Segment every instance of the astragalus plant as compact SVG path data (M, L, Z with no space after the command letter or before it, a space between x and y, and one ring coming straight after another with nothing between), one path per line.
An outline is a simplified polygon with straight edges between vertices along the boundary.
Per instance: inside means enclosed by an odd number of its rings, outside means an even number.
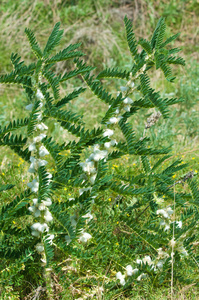
M176 104L183 99L171 98L164 98L150 86L150 75L160 69L169 83L174 81L170 65L185 65L184 59L175 55L180 49L167 46L179 36L174 35L164 40L166 27L164 19L160 19L150 41L144 39L136 40L130 20L125 17L126 36L132 59L132 64L128 70L106 69L95 77L93 69L82 60L83 53L77 50L81 44L72 44L55 54L54 49L60 42L64 31L60 29L60 23L56 24L43 51L30 28L25 30L31 49L35 55L36 61L26 66L18 54L11 54L13 71L0 77L0 84L17 84L23 88L28 100L24 107L28 116L23 119L11 120L7 126L0 129L0 145L8 147L26 162L24 171L29 179L26 189L13 198L12 182L6 182L1 186L2 204L0 221L1 235L1 267L2 288L13 283L15 278L24 278L26 273L36 286L42 285L48 299L55 299L56 290L55 275L63 278L65 274L60 275L62 264L65 260L80 262L87 260L91 261L92 268L98 270L96 263L106 268L112 260L112 273L102 278L100 293L125 286L130 287L134 281L155 280L159 284L168 281L172 265L176 264L178 269L184 263L183 256L189 261L193 259L191 246L196 237L198 193L193 172L175 177L186 166L178 159L169 164L170 148L155 148L151 142L149 133L151 127L157 126L159 119L169 119L169 106ZM107 104L107 109L98 127L88 131L83 117L71 111L69 102L73 103L80 94L84 93L87 86L94 95ZM140 159L143 169L132 171L131 165L127 163L122 173L114 172L111 166L114 160L121 161L127 157ZM64 97L60 97L60 85L76 76L82 76L82 86L69 93L66 88ZM115 97L103 87L104 78L117 78L122 84ZM51 129L54 122L74 137L60 143L60 137L56 137ZM74 68L61 74L55 74L55 63L73 59ZM149 117L139 121L145 124L145 129L139 133L134 130L134 117L140 110ZM189 182L192 193L181 192L181 183ZM60 200L58 196L60 190L67 190L68 195ZM66 288L73 285L72 277L63 284ZM91 286L97 286L95 279L91 276ZM153 165L149 162L153 157Z

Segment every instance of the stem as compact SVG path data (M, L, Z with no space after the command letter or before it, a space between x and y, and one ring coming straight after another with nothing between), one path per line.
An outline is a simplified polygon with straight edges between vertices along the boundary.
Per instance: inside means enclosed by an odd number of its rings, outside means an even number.
M174 244L175 230L175 183L174 186L174 214L173 229L173 235L172 239L173 241L172 245L171 260L171 300L173 300L173 283L174 267L174 246L175 242Z
M48 267L49 268L44 267L44 276L46 284L46 293L48 298L46 299L51 300L53 300L53 291L52 286L51 273L52 269Z

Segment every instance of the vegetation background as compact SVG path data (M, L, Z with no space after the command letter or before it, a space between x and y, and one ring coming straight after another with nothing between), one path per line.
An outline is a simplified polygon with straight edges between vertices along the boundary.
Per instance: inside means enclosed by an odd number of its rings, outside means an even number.
M82 42L81 50L86 54L84 58L87 64L96 66L96 74L105 67L125 67L131 64L131 60L128 49L126 40L123 20L125 15L132 20L136 37L148 38L152 33L159 17L166 17L167 35L181 32L180 36L175 43L175 47L182 47L181 56L186 60L186 68L177 67L175 71L177 79L173 85L169 84L163 77L160 72L156 72L151 85L159 90L164 95L169 94L184 98L184 102L173 107L170 118L166 121L161 121L158 132L152 132L151 138L157 146L163 143L165 147L173 144L173 156L179 157L189 164L187 171L193 170L197 173L199 169L199 125L199 105L198 101L199 83L199 69L198 65L199 55L199 1L175 0L171 1L163 0L79 0L22 0L18 1L10 0L1 0L0 5L0 74L11 71L10 56L12 52L17 52L21 55L23 60L30 61L32 57L27 39L24 33L26 27L34 31L41 46L44 45L55 23L60 21L65 33L59 48L72 43ZM27 99L19 87L0 85L0 125L4 126L12 119L25 116L24 107ZM2 183L11 183L16 184L15 194L19 193L26 184L26 179L23 173L23 161L18 159L7 147L0 155L0 175ZM86 112L87 118L87 126L91 128L98 122L103 110L103 105L93 96L88 91L77 100L72 108L74 111L82 114ZM199 299L199 292L193 285L180 287L176 295L176 299ZM61 93L68 92L81 84L81 80L78 78L62 86ZM137 131L143 133L143 115L139 113L134 125ZM167 291L161 290L155 292L153 299L167 299ZM106 88L117 92L119 84L112 80L107 83ZM56 72L58 73L70 68L70 65L60 62L57 67ZM114 166L120 174L126 166L124 162ZM139 161L128 160L128 164L135 164L135 172L139 170ZM56 125L53 129L55 136L58 132ZM150 299L138 295L138 299ZM71 137L61 136L63 140ZM64 194L61 194L60 201L64 198ZM111 299L123 299L122 295L117 298Z

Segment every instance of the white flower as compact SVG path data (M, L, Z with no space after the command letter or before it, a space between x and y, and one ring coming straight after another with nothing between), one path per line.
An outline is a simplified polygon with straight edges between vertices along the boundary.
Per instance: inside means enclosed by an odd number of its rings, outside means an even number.
M170 215L173 214L173 209L172 211L171 207L169 207L166 209L168 214Z
M138 264L142 264L142 260L141 259L137 259L136 262Z
M38 183L37 179L34 179L34 180L26 185L30 188L31 188L32 192L36 192L35 193L38 191L39 185L39 181Z
M25 107L27 109L25 110L32 111L32 109L34 105L32 103L30 104Z
M72 240L71 240L70 236L66 235L65 238L67 245L69 245Z
M45 134L41 134L37 136L38 137L33 138L33 142L35 143L39 142L47 136Z
M139 270L140 269L136 268L132 270L132 274L136 274Z
M42 113L38 113L40 114L37 114L37 120L40 121L42 120ZM43 105L43 104L42 103L42 105ZM41 106L40 105L40 107L41 107Z
M45 231L49 231L49 228L47 224L45 223L42 224L38 222L39 223L34 223L31 227L32 230L35 231L44 232Z
M47 175L48 179L51 179L52 178L52 174L48 172L47 171Z
M124 99L123 102L125 104L132 104L134 101L130 98L128 97Z
M133 272L133 269L131 265L127 265L126 267L126 271L128 276L132 276Z
M45 99L44 98L44 96L40 89L37 89L36 97L41 100Z
M99 144L95 144L93 148L94 152L98 150L100 150L100 148Z
M40 237L40 233L38 231L34 230L31 232L32 235L36 237Z
M91 184L94 184L97 174L96 174L92 176L91 176L89 180L90 180Z
M35 206L30 206L28 209L29 211L33 213L36 218L40 216L41 214L39 209Z
M157 249L158 253L158 259L168 257L169 256L167 252L166 254L166 252L161 249L163 248L159 248Z
M44 248L43 244L39 243L38 243L35 247L38 252L40 253L44 251Z
M34 216L37 218L41 215L40 210L36 209L34 213Z
M123 285L125 285L125 275L121 275L123 274L121 272L117 272L116 274L116 278L120 280L120 284Z
M175 239L174 238L170 240L170 243L171 247L174 247L176 243Z
M76 200L74 199L76 198L70 198L67 200L72 201Z
M88 222L93 219L93 217L91 213L88 213L83 216L82 217L82 218L86 218L87 220L86 221Z
M46 264L47 263L46 258L41 258L41 262L44 264Z
M137 280L140 281L142 279L146 278L147 275L143 273L137 277Z
M41 124L37 124L36 127L37 129L42 130L46 130L49 128L43 123L39 123Z
M37 198L33 198L35 199L32 199L34 205L36 205L38 203L38 199Z
M173 258L175 254L174 252L171 252L171 258Z
M42 157L48 155L49 155L49 153L47 149L42 145L39 149L39 156Z
M188 253L186 249L182 246L178 248L179 252L184 256L188 256Z
M170 225L168 224L166 224L164 230L165 231L169 230L170 229Z
M143 263L146 264L146 263L150 266L152 263L151 257L149 256L145 256L143 259Z
M87 188L83 188L79 189L79 194L82 195L85 191L89 191L93 188L89 187Z
M176 221L177 226L180 228L182 228L182 221Z
M80 163L81 168L82 166L83 171L89 173L89 174L94 173L96 172L96 168L94 166L94 162L89 160L90 159L86 159L85 163Z
M52 203L51 199L50 198L46 198L46 200L42 200L41 202L46 206L50 206Z
M161 215L165 218L168 218L169 216L169 214L167 213L168 212L163 209L160 209L156 211L156 214L160 214Z
M160 209L156 211L156 214L160 214L161 215L165 218L169 218L172 213L173 215L173 209L172 211L171 207L167 207L166 209Z
M28 151L35 151L36 150L36 146L35 143L31 143L33 144L30 144L28 149L30 150Z
M104 146L107 148L111 148L109 147L114 146L118 143L117 142L114 138L114 140L112 140L109 142L104 143Z
M106 150L102 150L102 151L98 149L97 149L93 151L95 152L90 155L90 159L95 160L93 161L98 161L106 157L108 153L108 151Z
M52 174L48 172L47 173L47 177L48 181L47 184L50 184L51 180L50 179L52 178Z
M31 162L30 167L28 171L28 172L33 173L39 168L39 167L44 166L48 163L47 162L46 160L36 159L36 158L31 156L30 159Z
M103 134L104 137L107 137L105 136L109 137L113 135L114 133L114 131L110 129L106 129L104 133Z
M109 148L111 147L111 142L105 142L104 145L104 147L108 149Z
M53 219L52 215L48 209L47 208L44 214L44 217L47 223L48 222L49 222L53 220Z
M45 204L44 203L40 203L38 207L38 208L40 211L44 211L46 208Z
M159 261L158 261L156 265L158 267L156 268L162 269L163 267L163 261L161 260Z
M87 242L88 240L92 238L92 237L89 233L83 232L82 231L80 238L79 236L79 241L83 242Z
M161 220L159 224L161 225L159 226L164 226L165 225L164 231L166 231L170 229L170 225L168 219L166 223L165 220Z
M118 123L119 119L120 118L115 117L111 117L107 123L108 124L114 124Z
M126 112L130 112L131 106L129 105L125 106L124 105L124 109Z
M47 239L52 246L52 241L54 238L54 234L48 234L46 239L46 241Z

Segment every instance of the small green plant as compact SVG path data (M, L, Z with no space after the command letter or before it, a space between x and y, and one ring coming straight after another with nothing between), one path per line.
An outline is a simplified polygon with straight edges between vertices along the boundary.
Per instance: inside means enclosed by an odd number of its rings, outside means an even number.
M26 107L28 116L22 119L13 120L6 126L0 129L0 145L8 147L26 162L27 188L10 201L12 197L13 185L7 181L0 189L3 201L0 220L1 236L0 254L2 259L1 286L12 286L17 275L22 281L24 277L33 280L35 286L43 286L47 299L55 299L56 290L54 276L58 276L66 290L75 281L77 269L73 266L69 281L64 282L66 277L61 266L68 259L86 270L88 260L94 274L98 268L95 263L96 258L102 267L99 273L113 261L110 267L113 271L110 276L101 277L101 289L93 287L98 286L94 278L90 282L93 295L125 288L130 291L133 282L142 282L146 280L158 286L170 280L172 266L172 281L180 278L179 271L185 263L193 260L192 245L196 238L196 227L198 216L197 206L199 200L194 171L183 174L184 164L178 159L169 164L165 163L170 157L170 149L162 147L158 148L154 146L147 133L155 126L160 118L169 119L169 106L179 103L183 99L171 98L164 98L150 86L150 75L153 70L160 69L169 82L174 82L170 65L185 65L184 59L176 56L178 48L168 48L168 44L177 39L178 33L164 40L166 27L164 19L160 18L150 41L142 39L136 40L130 19L124 18L127 40L132 59L131 69L119 70L118 68L106 69L94 77L94 67L88 66L82 59L83 53L77 50L81 44L72 44L57 53L53 53L62 38L63 32L60 28L60 23L56 24L43 51L30 28L25 31L36 61L26 66L17 53L10 56L14 71L0 77L0 83L9 84L17 84L23 87L28 100ZM88 131L83 118L70 110L68 104L85 91L87 85L92 93L107 105L107 109L98 127ZM127 157L140 160L142 166L140 170L131 170L131 165L127 164L122 174L112 167L114 163ZM82 86L60 98L60 85L79 75L83 80ZM138 111L148 111L148 116L142 133L135 132L131 121ZM104 78L117 78L123 82L115 97L103 87ZM72 136L71 140L63 141L53 138L52 127L56 123ZM73 59L74 69L63 74L55 74L55 63ZM191 193L181 191L180 185L189 182ZM65 189L68 194L60 202L59 195ZM178 220L177 213L182 215ZM129 255L129 246L132 250ZM179 170L180 176L176 177Z

